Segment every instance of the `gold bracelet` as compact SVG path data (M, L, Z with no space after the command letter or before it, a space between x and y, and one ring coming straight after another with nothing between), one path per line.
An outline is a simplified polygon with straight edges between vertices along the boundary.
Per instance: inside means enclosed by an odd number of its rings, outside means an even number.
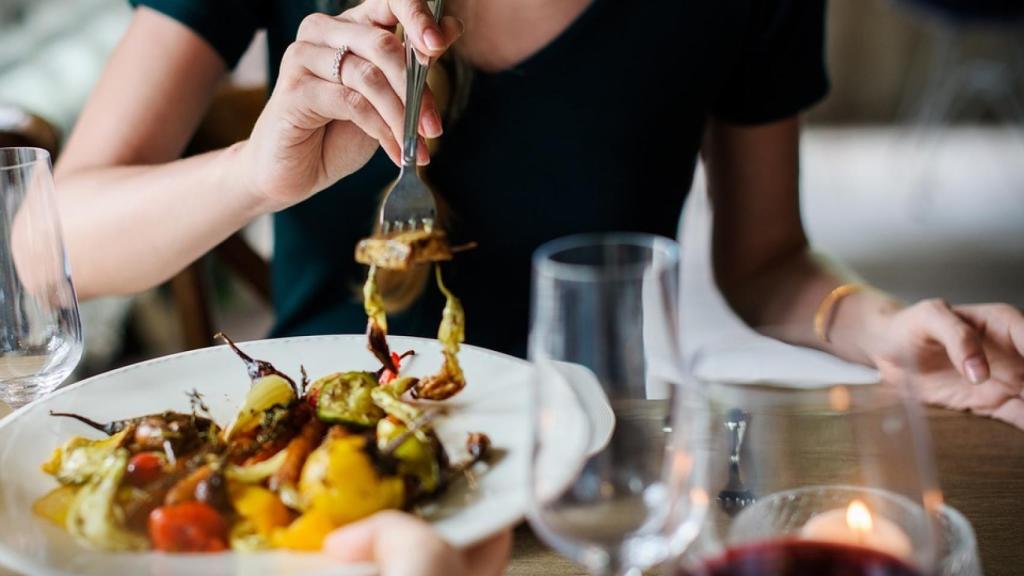
M867 285L860 283L847 283L834 288L821 302L818 307L814 317L814 330L817 337L820 341L826 344L830 344L829 331L833 318L836 305L844 298L848 296L867 289Z

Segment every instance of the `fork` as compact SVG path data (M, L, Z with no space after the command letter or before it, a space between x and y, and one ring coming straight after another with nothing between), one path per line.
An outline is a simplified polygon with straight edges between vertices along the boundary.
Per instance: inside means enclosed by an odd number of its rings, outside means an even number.
M744 438L750 419L750 414L734 407L728 412L725 424L730 433L729 476L727 484L719 493L717 499L723 511L732 516L756 501L756 495L744 485L740 475L740 457Z
M399 176L386 195L380 211L380 230L383 235L422 227L429 231L434 225L437 209L433 194L419 176L417 169L418 129L423 91L429 68L430 62L420 63L417 52L412 43L406 40L407 85L401 169ZM442 18L444 0L435 0L432 4L432 11L437 22Z

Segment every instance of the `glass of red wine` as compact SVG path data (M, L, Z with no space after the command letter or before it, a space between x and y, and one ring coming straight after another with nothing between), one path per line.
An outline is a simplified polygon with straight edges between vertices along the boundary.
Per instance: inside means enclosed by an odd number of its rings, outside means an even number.
M699 383L709 414L704 435L707 487L711 504L700 536L674 567L677 576L794 576L815 574L845 576L933 576L939 564L938 514L943 498L936 482L929 436L921 409L906 382L883 380L869 370L859 371L823 354L786 345L749 332L698 349L684 359L690 376Z

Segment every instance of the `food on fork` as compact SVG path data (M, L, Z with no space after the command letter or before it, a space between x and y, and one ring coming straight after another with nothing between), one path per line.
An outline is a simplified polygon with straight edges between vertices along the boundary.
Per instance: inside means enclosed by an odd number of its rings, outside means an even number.
M452 250L444 232L435 228L428 229L420 228L384 236L376 236L364 239L358 243L355 255L358 262L380 269L403 271L409 270L413 265L452 260Z
M364 308L368 318L367 333L370 351L383 363L386 373L398 374L386 340L387 326L385 306L378 289L376 278L378 269L406 270L411 263L435 262L435 274L437 286L446 299L437 338L443 347L443 362L439 373L411 384L411 393L414 398L432 400L444 400L461 391L466 385L457 355L465 336L465 314L461 303L444 283L439 262L451 259L452 253L464 248L451 249L444 232L434 229L419 229L381 237L373 237L362 240L356 248L356 261L370 264L369 272L363 288Z

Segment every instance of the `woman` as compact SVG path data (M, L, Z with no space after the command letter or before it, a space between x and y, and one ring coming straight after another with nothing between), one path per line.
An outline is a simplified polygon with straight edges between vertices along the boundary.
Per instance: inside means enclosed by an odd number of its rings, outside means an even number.
M423 0L369 0L348 9L313 0L136 0L140 7L75 128L57 168L66 238L82 297L141 291L166 279L260 214L275 213L274 303L277 335L360 331L366 319L352 292L365 274L351 259L355 241L370 233L380 193L397 172L405 83L403 46L391 31L401 23L409 40L424 54L438 58L449 49L471 76L451 74L467 97L443 119L430 93L421 111L420 136L442 139L425 173L452 209L451 235L480 244L445 269L469 314L469 342L522 354L526 335L530 252L544 240L576 232L627 229L673 236L699 151L706 161L714 210L714 260L718 285L734 309L752 326L786 325L785 340L884 369L911 355L929 374L920 384L926 401L997 417L1024 428L1024 316L1009 305L951 306L935 299L907 306L880 292L848 284L809 253L798 206L798 114L828 91L822 56L824 0L731 0L727 1L615 0L449 0L441 25L435 25ZM178 161L216 86L261 26L268 29L273 91L249 139L223 150ZM441 304L430 295L391 319L395 333L433 334Z
M884 368L911 354L930 372L921 393L930 402L990 415L1024 428L1024 401L1020 396L1024 366L1024 316L1009 305L951 306L937 299L906 306L876 290L854 290L811 256L800 220L797 189L799 113L828 91L822 58L824 0L703 2L584 0L448 1L445 19L435 26L424 0L367 0L332 17L317 10L333 8L322 0L249 2L241 0L136 0L140 7L74 130L57 167L67 240L81 296L137 292L165 280L258 215L275 212L274 303L277 335L360 331L365 317L352 292L365 272L350 258L356 241L370 232L380 193L396 174L405 90L403 46L391 30L400 23L419 51L436 58L454 44L454 56L474 75L461 83L469 97L445 123L429 92L421 114L420 135L442 143L432 160L421 146L420 163L432 162L426 174L453 209L451 235L480 244L448 268L449 281L470 312L469 342L522 354L526 334L530 252L544 240L574 232L626 229L673 235L699 149L706 160L715 215L715 271L720 288L736 311L752 326L787 325L786 340ZM250 138L227 149L178 161L218 82L239 57L258 27L268 28L274 90ZM440 302L430 293L391 320L394 333L430 335L435 330Z

